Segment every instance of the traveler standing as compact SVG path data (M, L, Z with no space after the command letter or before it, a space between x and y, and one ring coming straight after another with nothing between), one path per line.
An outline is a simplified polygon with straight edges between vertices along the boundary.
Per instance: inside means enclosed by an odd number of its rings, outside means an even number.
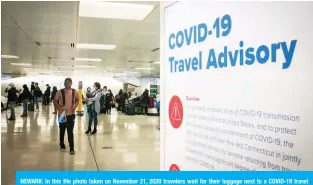
M28 88L26 84L24 84L23 87L22 97L23 109L23 115L22 113L21 117L27 117L28 107L28 103L30 100L31 102L33 98L31 93Z
M109 88L107 95L106 93L105 103L106 105L106 110L109 115L111 114L111 112L112 106L114 102L114 98L113 94Z
M161 94L157 93L156 98L156 106L158 114L159 117L160 115L160 95Z
M33 95L35 88L35 83L33 82L31 82L31 92Z
M42 98L42 92L39 87L37 82L36 84L35 82L34 97L34 103L36 107L35 107L37 112L38 110L39 112L39 105L38 100L41 96Z
M75 154L74 147L74 136L73 131L75 123L75 111L77 107L79 102L79 98L78 94L76 90L71 88L72 84L72 79L70 78L66 78L64 82L64 84L65 88L60 90L57 92L53 102L58 111L58 113L59 117L65 110L66 118L66 119L65 123L60 123L59 127L60 141L59 145L61 150L66 150L66 149L64 142L64 138L65 132L67 129L68 143L69 141L70 153L71 155Z
M107 113L106 98L106 96L108 92L107 86L104 86L102 92L102 96L100 100L101 109L103 113Z
M51 101L53 101L57 92L58 91L56 86L54 86L51 94ZM57 114L57 110L55 105L53 103L54 107L54 112L51 114Z
M8 93L8 102L10 106L10 108L11 114L9 119L7 120L11 121L14 121L15 119L15 107L14 107L16 102L18 98L17 96L17 92L16 88L15 88L13 83L10 83L8 87L5 90L6 93Z
M88 126L88 130L84 133L88 134L89 133L93 134L97 133L97 127L98 121L97 117L100 112L100 101L102 94L100 87L101 87L100 83L96 82L95 81L93 89L92 96L91 98L88 98L88 95L85 99L85 102L89 102L87 104L87 110L89 119ZM91 133L91 131L92 121L94 121L94 130Z
M50 104L50 100L51 88L49 85L50 84L46 84L47 89L46 90L44 96L45 96L45 100L44 105L49 105Z
M149 90L145 89L145 90L142 95L141 98L141 106L143 109L143 111L142 111L144 115L147 115L148 111L149 99Z
M119 92L115 97L116 104L117 102L118 104L117 110L120 111L121 111L122 106L121 108L122 102L121 102L123 94L123 90L121 88Z
M17 91L17 96L18 98L16 102L16 106L21 106L22 100L22 90L21 89Z

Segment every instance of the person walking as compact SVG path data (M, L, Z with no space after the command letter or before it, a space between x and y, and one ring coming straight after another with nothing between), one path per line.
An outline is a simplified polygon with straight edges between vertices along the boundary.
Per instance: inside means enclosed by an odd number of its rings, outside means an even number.
M84 133L88 134L89 133L93 134L97 133L97 129L98 119L97 117L100 112L100 101L102 94L102 90L99 88L101 87L100 83L96 82L95 81L93 89L92 96L91 98L86 97L85 100L85 102L89 102L87 104L87 110L89 119L88 126L88 130ZM94 121L94 130L91 133L91 131L92 121Z
M10 121L14 121L15 119L15 104L18 98L17 95L17 91L13 83L10 83L6 89L5 90L6 93L8 93L8 102L10 106L10 109L11 113L9 118L7 119Z
M23 108L23 115L22 113L21 117L27 117L28 107L28 103L30 100L31 102L33 98L31 92L30 93L29 89L25 83L23 86L22 98Z
M67 129L68 143L69 141L70 153L71 155L75 154L74 145L74 136L73 131L75 123L75 111L78 105L79 101L79 96L76 90L72 88L72 79L70 78L66 78L64 82L64 86L65 88L58 91L53 101L56 108L57 108L59 117L65 110L66 119L65 123L60 123L59 126L59 137L60 135L59 141L60 149L65 152L66 148L64 142L64 138L65 132Z

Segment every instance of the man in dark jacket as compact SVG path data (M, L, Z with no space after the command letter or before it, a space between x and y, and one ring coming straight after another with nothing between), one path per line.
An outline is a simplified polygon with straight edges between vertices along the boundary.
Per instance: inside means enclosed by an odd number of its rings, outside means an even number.
M36 111L39 111L39 107L38 98L42 97L42 92L39 87L38 84L39 83L35 83L34 98L34 102Z
M22 113L21 117L27 117L28 107L28 102L31 101L32 101L33 97L26 84L24 84L23 87L24 90L23 91L21 94L22 98L23 106L23 115Z
M13 83L10 83L8 88L5 89L5 92L8 93L8 101L10 106L11 114L9 119L7 120L14 121L15 119L15 111L14 107L18 97L17 96L17 92L16 88L15 88Z
M50 100L51 88L48 83L47 85L46 83L47 90L46 88L45 95L45 101L44 105L49 105L50 104Z
M147 89L146 88L141 97L141 105L143 109L143 114L146 115L147 115L148 111L149 99L149 90Z
M35 88L35 83L33 82L31 82L31 92L33 95Z

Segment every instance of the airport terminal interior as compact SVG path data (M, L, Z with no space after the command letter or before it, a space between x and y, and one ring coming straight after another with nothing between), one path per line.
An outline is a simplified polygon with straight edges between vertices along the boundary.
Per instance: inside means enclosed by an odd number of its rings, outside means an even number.
M10 185L15 183L15 171L20 170L159 170L160 166L159 145L159 113L156 105L160 94L160 60L159 56L160 38L160 21L159 2L102 2L102 4L71 1L67 2L55 1L33 1L29 2L19 1L17 2L1 2L1 94L2 98L1 125L1 144L2 184ZM68 77L72 78L72 88L77 89L82 88L82 96L86 93L88 87L93 87L95 82L99 82L102 90L106 85L116 99L120 89L127 94L130 102L142 95L145 90L149 90L149 101L154 102L149 105L148 112L137 106L133 115L119 108L118 102L114 102L110 115L107 111L98 114L97 134L84 134L88 127L88 116L86 112L86 105L82 105L80 115L76 116L74 129L75 155L70 155L68 145L67 134L65 134L65 144L68 150L61 152L59 145L59 125L52 101L39 98L39 110L28 111L26 116L20 117L23 113L23 101L16 102L15 109L15 120L8 120L11 113L5 90L8 86L16 88L18 97L25 83L31 90L31 82L37 83L44 97L49 84L50 95L54 86L59 90L64 88L64 80Z

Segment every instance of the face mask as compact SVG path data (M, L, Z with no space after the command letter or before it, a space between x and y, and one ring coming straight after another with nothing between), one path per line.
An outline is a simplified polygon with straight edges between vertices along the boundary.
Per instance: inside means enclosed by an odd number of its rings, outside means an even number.
M64 83L65 88L71 88L71 83Z

